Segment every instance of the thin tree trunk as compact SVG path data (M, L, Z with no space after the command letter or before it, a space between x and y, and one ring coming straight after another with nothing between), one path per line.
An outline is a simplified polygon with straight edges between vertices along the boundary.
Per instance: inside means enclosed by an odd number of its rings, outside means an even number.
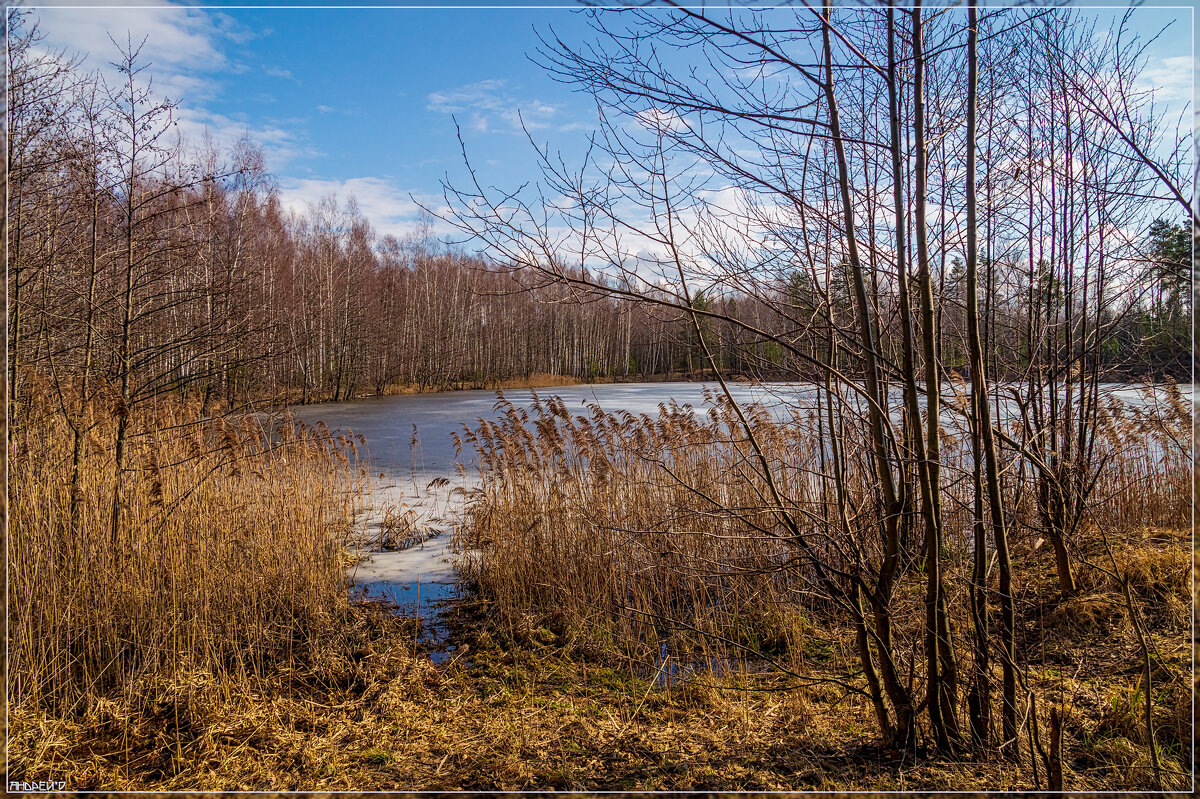
M825 74L824 89L838 169L844 229L858 330L861 337L873 458L882 489L886 514L881 527L886 559L881 568L874 609L883 681L897 715L895 726L881 722L882 731L890 742L907 747L911 733L911 701L897 678L890 646L890 609L888 605L899 561L899 532L903 506L892 469L885 429L888 400L880 386L877 341L856 238L856 227L851 195L849 171L834 88L830 34L832 5L826 0L824 8L823 43L825 58ZM864 626L862 630L861 656L867 673L874 679L875 674ZM872 696L878 693L878 681L872 679Z
M976 168L978 63L977 58L977 10L973 5L968 7L968 65L966 143L966 316L971 383L971 419L974 479L973 562L971 581L971 605L974 634L973 680L968 701L972 736L975 745L982 748L989 747L991 716L991 683L989 657L988 605L986 596L987 541L983 516L984 505L982 423L988 401L979 323L977 288L978 273Z
M926 635L928 709L938 749L949 750L959 739L956 714L956 675L948 618L946 614L941 562L940 455L939 425L940 417L940 380L932 277L929 266L925 203L927 166L924 111L924 87L925 60L922 41L921 7L919 1L912 11L913 28L915 173L914 220L916 241L925 384L927 426L924 465L924 512L926 539Z
M90 264L85 321L84 361L82 369L77 417L74 427L74 434L72 458L71 507L71 530L78 531L81 521L83 496L82 479L86 432L85 422L89 403L90 381L93 357L95 295L98 269L98 240L99 202L98 187L93 186L92 215L90 241Z
M904 203L904 177L897 68L895 16L893 4L889 2L887 13L888 39L888 86L896 250L896 267L899 301L902 347L902 367L905 383L903 391L906 417L905 430L919 422L915 374L915 357L908 289ZM885 647L890 646L890 614L886 607L899 566L901 543L901 524L906 523L911 489L905 488L903 497L893 515L897 524L890 529L880 580L879 593L881 608L876 614L889 621L876 620ZM883 678L896 712L897 745L907 746L910 741L914 711L909 693L901 684L889 658L884 658ZM918 434L914 451L919 459L924 460L923 442Z

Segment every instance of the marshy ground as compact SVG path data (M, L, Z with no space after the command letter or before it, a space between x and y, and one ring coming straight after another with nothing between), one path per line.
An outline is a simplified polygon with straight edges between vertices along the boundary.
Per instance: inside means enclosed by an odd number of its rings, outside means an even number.
M796 687L778 672L760 671L668 681L635 675L547 616L513 628L493 624L486 603L469 601L455 610L452 622L459 652L441 667L414 646L415 623L378 604L346 606L324 637L266 676L248 679L234 689L201 673L172 680L152 678L64 720L13 706L9 779L67 779L70 789L439 790L465 789L652 790L974 790L1035 788L1028 755L1022 764L882 750L868 704L833 685ZM1098 581L1075 598L1060 599L1048 580L1022 587L1033 616L1022 621L1039 635L1029 670L1058 676L1069 710L1064 742L1067 786L1078 791L1142 786L1148 780L1136 690L1139 673L1112 669L1138 660L1118 592ZM1147 614L1159 656L1155 713L1160 748L1180 762L1190 739L1190 560L1187 534L1156 531L1137 546L1138 592L1158 609ZM838 630L806 641L823 673L845 675L853 654L840 649Z

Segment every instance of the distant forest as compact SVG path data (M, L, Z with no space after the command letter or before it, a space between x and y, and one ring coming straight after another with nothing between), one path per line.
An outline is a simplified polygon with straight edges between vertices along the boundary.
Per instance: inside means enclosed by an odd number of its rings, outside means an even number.
M402 388L424 390L486 385L545 373L580 379L620 379L695 372L709 365L690 317L674 300L655 303L654 288L611 285L619 291L596 291L605 278L532 282L528 274L469 254L470 240L453 246L433 238L429 222L405 238L378 234L353 200L325 196L300 215L284 209L259 145L247 138L230 145L181 142L172 124L172 101L152 95L137 48L115 53L126 81L116 84L82 70L70 54L45 51L31 19L11 10L8 233L8 375L15 404L38 380L54 385L68 375L85 397L118 390L131 406L172 391L223 399L337 400ZM1185 380L1191 367L1191 239L1186 225L1159 219L1123 255L1142 266L1124 276L1095 321L1105 332L1100 347L1073 347L1074 317L1089 301L1063 272L1015 253L1011 259L981 260L979 300L992 377L1028 371L1031 351L1063 375L1087 356L1108 380L1168 375ZM805 375L806 365L777 342L794 333L818 346L835 330L854 326L850 285L844 265L816 282L808 271L783 267L765 301L761 284L748 296L728 282L700 288L689 301L706 316L703 337L717 365L734 373L767 378ZM949 370L966 366L964 269L959 258L943 253L932 261L941 352ZM898 349L898 294L884 289L875 294L883 350ZM858 360L846 357L845 370L854 374Z

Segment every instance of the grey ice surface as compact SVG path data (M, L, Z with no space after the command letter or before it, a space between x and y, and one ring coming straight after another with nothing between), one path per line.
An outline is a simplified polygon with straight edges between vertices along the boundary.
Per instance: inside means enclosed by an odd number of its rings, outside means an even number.
M484 419L497 419L495 391L463 391L386 397L292 407L294 418L311 426L322 420L329 428L366 436L364 467L370 476L368 506L358 520L357 552L364 557L350 570L356 591L371 597L392 601L409 612L432 613L441 602L457 595L455 555L450 548L451 532L464 506L465 492L478 483L470 452L456 453L451 435ZM717 383L664 382L568 386L535 390L540 397L558 396L576 413L586 413L588 403L598 403L605 411L657 415L660 404L672 401L705 411L705 393L721 393ZM801 383L730 383L731 394L741 403L759 402L780 419L815 409L818 386ZM378 548L379 524L387 507L395 513L412 513L412 529L424 537L423 542L400 550ZM1146 394L1137 386L1110 384L1101 386L1103 393L1135 406L1146 402ZM507 390L504 397L520 408L529 409L533 403L533 390ZM1180 386L1185 398L1194 397L1192 384ZM900 397L898 387L894 397L898 408ZM950 382L942 390L952 392Z

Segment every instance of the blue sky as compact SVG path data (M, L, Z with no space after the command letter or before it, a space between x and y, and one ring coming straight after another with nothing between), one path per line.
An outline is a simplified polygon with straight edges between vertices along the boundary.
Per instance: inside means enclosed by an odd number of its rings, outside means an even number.
M89 65L100 66L116 52L106 36L149 36L146 52L159 92L178 101L179 128L194 140L206 130L219 141L231 141L247 130L263 144L285 202L300 210L324 194L355 195L363 211L381 232L401 234L413 228L418 209L412 199L439 206L442 177L462 182L465 174L451 116L457 118L474 165L489 184L511 188L535 176L536 162L517 120L519 110L537 141L563 151L568 159L581 153L596 113L587 98L552 80L526 57L538 46L535 32L553 29L567 40L586 34L586 20L568 8L232 8L216 2L203 7L164 4L151 7L45 7L38 12L48 45L87 54ZM1141 9L1135 12L1138 29L1150 32L1177 18L1171 30L1157 43L1147 76L1175 101L1191 93L1192 8L1183 4L1173 8Z

